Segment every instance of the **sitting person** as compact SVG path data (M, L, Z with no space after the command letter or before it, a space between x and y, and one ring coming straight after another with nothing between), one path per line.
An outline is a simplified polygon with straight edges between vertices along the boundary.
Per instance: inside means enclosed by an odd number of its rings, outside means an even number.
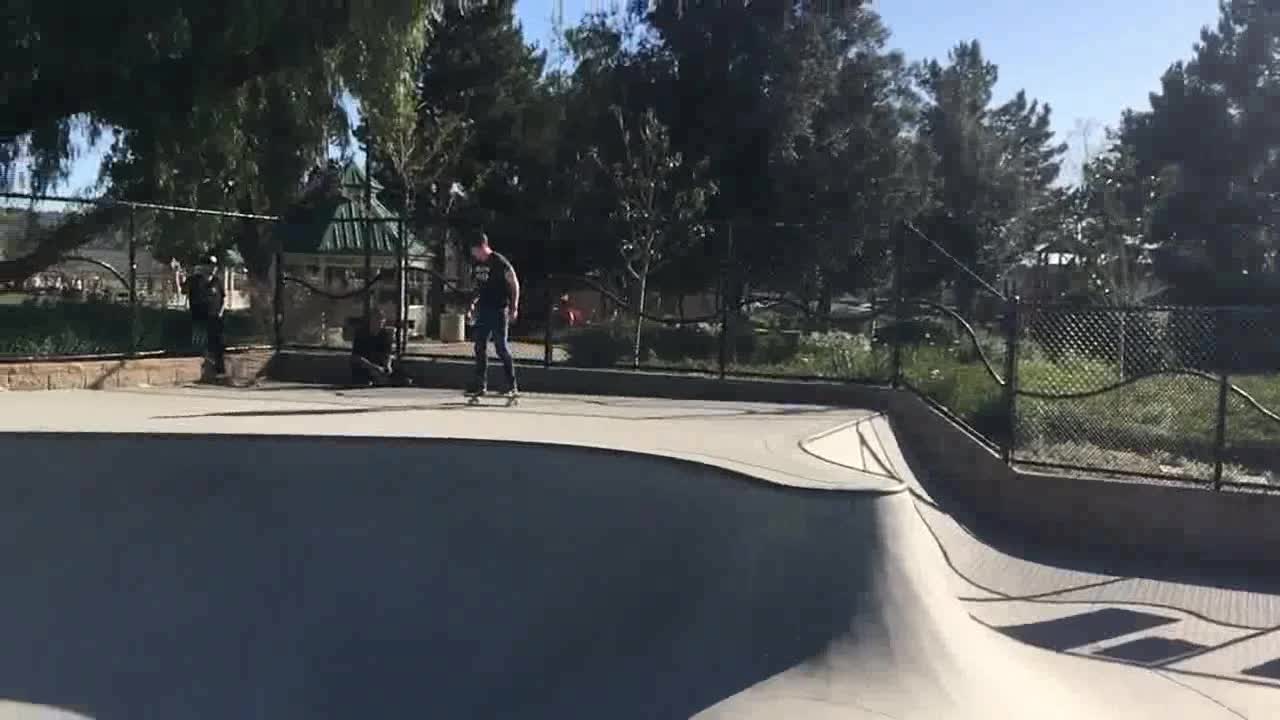
M356 385L380 385L389 383L392 379L394 358L395 336L393 328L387 327L384 313L377 308L371 312L368 324L359 328L355 335L352 345L352 375Z

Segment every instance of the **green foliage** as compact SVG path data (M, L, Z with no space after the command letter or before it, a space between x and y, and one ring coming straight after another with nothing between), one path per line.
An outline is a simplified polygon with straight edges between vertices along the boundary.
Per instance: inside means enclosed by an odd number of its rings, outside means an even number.
M1031 100L1021 91L1003 105L991 106L998 70L984 55L978 41L958 44L945 66L934 59L917 66L915 75L927 102L922 110L916 160L921 178L921 222L926 235L943 243L954 257L980 274L994 276L1032 248L1038 239L1035 229L1051 220L1045 216L1057 210L1050 187L1057 178L1066 144L1055 143L1050 125L1050 107ZM947 264L916 262L921 269L912 280L916 291L933 287L951 272L956 277L959 307L970 309L975 289L973 281Z
M425 41L426 17L438 5L427 0L369 0L319 4L297 0L266 0L249 4L235 0L196 0L80 3L72 7L17 0L8 4L6 32L0 39L0 66L4 67L5 102L0 110L0 144L21 142L48 172L39 174L36 181L48 181L66 170L73 153L70 129L87 118L91 128L146 132L186 120L194 107L226 107L246 84L282 72L329 73L333 81L322 92L333 99L343 85L374 106L389 80L403 73L404 62Z
M903 358L903 376L915 389L951 411L987 438L1001 440L1006 437L1008 425L1002 386L995 382L986 368L979 362L966 362L951 348L922 346L904 349Z
M870 3L630 3L626 14L591 16L563 34L563 54L552 61L524 41L511 0L475 4L414 0L353 0L313 7L299 0L101 3L74 8L76 23L65 24L66 7L13 0L0 50L4 103L0 110L0 167L29 166L37 190L65 175L85 142L104 142L103 186L113 193L154 201L282 215L298 201L306 179L334 145L347 151L347 112L357 100L362 124L356 135L370 151L389 203L423 221L442 217L504 228L498 241L529 274L596 271L627 291L644 279L692 292L708 289L733 237L734 294L767 287L824 311L842 294L883 291L888 282L889 227L909 219L982 277L1000 277L1015 264L1049 251L1073 256L1077 264L1054 294L1114 303L1144 303L1167 291L1176 301L1240 303L1280 299L1280 242L1269 227L1280 206L1280 128L1274 123L1280 17L1266 2L1227 0L1188 61L1171 65L1149 109L1124 115L1109 152L1086 162L1078 188L1056 187L1064 147L1052 135L1050 109L1023 90L996 104L998 69L976 41L959 43L947 58L908 66ZM260 280L270 267L274 239L261 225L156 216L142 233L159 256L186 256L213 246L236 248ZM973 305L974 282L948 262L927 254L912 258L909 291L952 292L963 309ZM29 263L0 260L0 280L24 277L88 237L69 224L50 233L47 252ZM103 209L77 224L90 229L120 227L125 214ZM712 232L712 218L735 231Z
M14 176L7 171L20 160L34 171L28 181L37 191L66 176L85 144L106 143L100 182L117 196L174 204L282 215L297 198L309 170L322 161L330 143L346 144L347 130L342 100L350 92L372 116L396 115L408 77L406 70L426 39L427 17L437 6L434 0L361 0L317 5L299 0L141 2L45 6L20 0L9 9L10 26L0 40L4 103L0 105L0 170L7 183ZM274 250L269 231L240 222L210 221L193 226L186 218L167 216L156 218L159 231L151 235L157 256L186 256L217 247L237 247L253 275L265 277ZM64 226L44 233L31 262L0 261L0 279L23 279L90 238ZM90 213L92 224L121 227L126 218L115 208L103 208Z
M896 343L911 345L949 346L956 342L956 335L947 321L929 317L917 317L888 322L877 328L875 339L877 343L891 346Z
M642 346L653 352L659 361L669 364L676 364L688 360L711 360L717 356L719 345L718 333L716 329L709 326L688 325L675 327L665 326L651 327L642 339Z
M26 303L19 305L0 305L0 327L5 328L0 334L0 355L48 357L97 354L121 354L130 351L131 310L127 305L97 301L81 302ZM144 307L139 310L139 351L193 352L197 350L189 312ZM229 344L260 344L266 341L249 314L229 313L224 317L226 338Z
M612 324L601 324L573 330L566 338L566 346L571 364L581 367L607 368L616 366L625 358L632 354L632 344L627 332L620 326Z
M1274 59L1280 46L1280 18L1272 3L1225 0L1217 26L1204 30L1191 61L1173 63L1162 78L1160 92L1152 94L1150 109L1125 113L1109 157L1099 164L1093 195L1111 199L1138 228L1152 248L1156 271L1180 302L1239 304L1274 301L1280 294L1280 283L1275 278L1280 247L1271 228L1280 195L1280 131L1273 119L1280 90ZM1111 211L1097 216L1126 230Z
M808 334L800 338L795 358L796 364L804 370L804 374L869 381L883 381L888 379L888 355L873 348L865 336L842 333Z

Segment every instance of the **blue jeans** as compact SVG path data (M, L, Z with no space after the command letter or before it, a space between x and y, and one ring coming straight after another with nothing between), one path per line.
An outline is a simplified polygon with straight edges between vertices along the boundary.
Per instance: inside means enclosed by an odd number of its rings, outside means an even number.
M501 361L508 389L516 389L516 380L514 366L508 343L508 317L506 308L478 308L476 314L473 335L475 346L475 368L477 389L487 388L487 378L488 360L487 345L491 337L496 353Z

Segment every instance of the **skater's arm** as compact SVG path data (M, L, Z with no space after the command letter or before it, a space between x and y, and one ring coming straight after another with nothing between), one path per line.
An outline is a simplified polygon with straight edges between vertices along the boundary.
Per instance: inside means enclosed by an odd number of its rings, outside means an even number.
M475 315L482 291L481 284L473 282L474 286L471 290L470 296L470 300L467 313L469 318Z
M512 266L508 265L505 276L508 286L511 298L510 309L510 318L513 322L518 316L518 312L520 295L520 286L517 274Z

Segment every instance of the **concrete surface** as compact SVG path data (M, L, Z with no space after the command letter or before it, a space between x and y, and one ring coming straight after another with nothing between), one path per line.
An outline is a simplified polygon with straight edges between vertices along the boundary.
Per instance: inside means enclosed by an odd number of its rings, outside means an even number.
M967 532L913 475L889 423L875 413L831 407L532 395L516 408L466 407L455 392L396 389L345 392L277 385L255 388L9 394L1 397L0 570L8 580L0 628L0 718L165 718L325 718L421 716L449 718L1268 718L1280 715L1280 602L1265 586L1228 588L1045 565L986 546Z
M1280 545L1280 493L1206 493L1204 489L1141 481L1078 477L1009 466L1000 456L940 414L914 393L852 383L741 378L720 379L706 375L560 367L524 367L519 370L523 389L543 393L662 398L702 402L713 401L799 403L867 409L887 413L931 488L944 495L948 509L985 537L1008 534L1014 544L1035 545L1051 554L1078 554L1086 564L1095 562L1100 552L1114 565L1127 564L1146 571L1159 565L1165 572L1229 568L1239 574L1275 576L1275 548ZM342 355L288 351L277 356L268 368L272 379L297 382L346 382L349 375L347 359ZM471 363L439 359L409 359L403 366L419 387L459 388L467 384L473 373Z

